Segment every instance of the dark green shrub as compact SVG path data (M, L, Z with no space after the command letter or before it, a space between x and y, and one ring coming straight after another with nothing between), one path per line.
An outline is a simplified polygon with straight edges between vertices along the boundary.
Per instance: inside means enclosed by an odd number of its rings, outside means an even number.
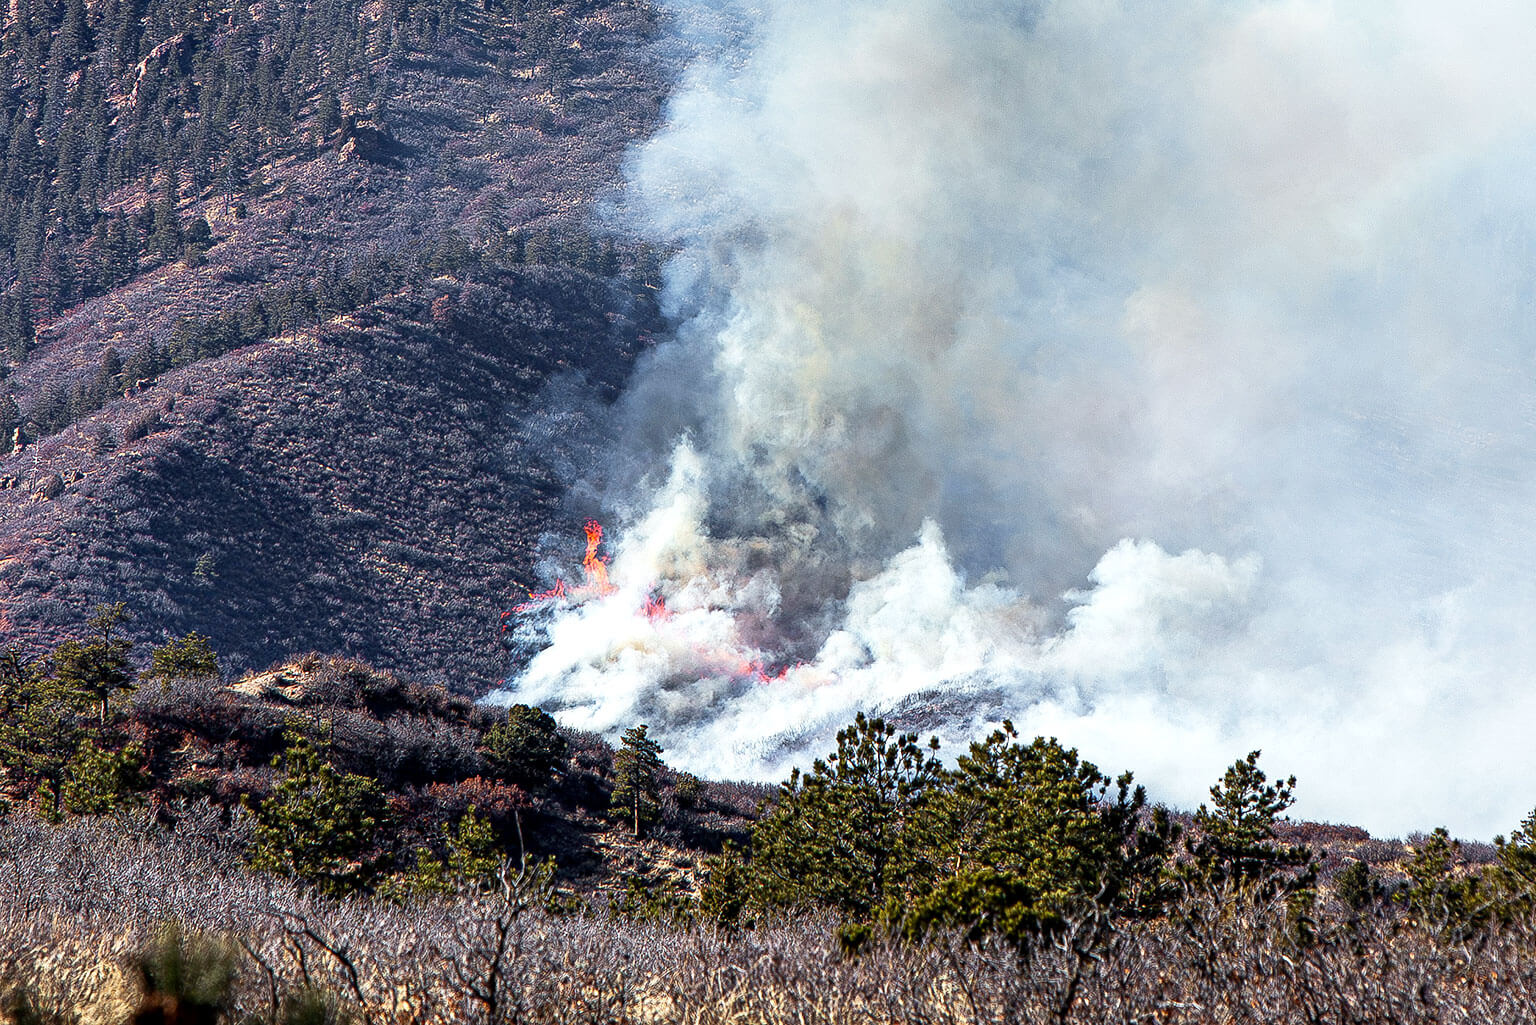
M515 704L508 708L506 719L487 730L482 739L482 753L496 774L507 781L527 786L534 786L546 782L563 763L567 753L567 745L554 719L540 709L522 704Z
M507 859L489 820L480 817L472 805L444 840L447 856L446 861L430 848L422 847L416 850L414 867L390 880L384 888L387 895L396 899L419 894L444 894L491 891L499 882Z
M1416 843L1414 854L1407 867L1409 883L1402 896L1418 924L1426 929L1452 941L1464 940L1480 929L1490 918L1494 900L1480 875L1468 869L1461 855L1461 844L1452 838L1443 826Z
M680 773L674 785L674 796L679 806L692 809L698 807L703 800L704 788L702 781L696 775L686 773Z
M178 925L173 923L162 927L135 963L142 985L142 997L132 1020L135 1025L214 1025L227 1011L237 971L236 945L231 940L198 933L187 933Z
M105 814L130 803L152 784L146 769L144 751L138 744L131 744L117 751L104 748L89 740L85 740L69 766L62 790L63 805L71 813L83 815Z
M750 869L734 845L728 842L720 854L707 860L705 880L701 888L697 909L704 919L730 928L740 923L750 897Z
M1355 912L1361 912L1372 906L1381 895L1380 883L1373 877L1369 867L1364 861L1357 860L1338 873L1334 880L1335 894L1341 903Z
M0 1020L10 1025L69 1025L72 1019L65 1015L53 1013L39 1003L34 988L25 982L7 981L0 985Z
M1532 811L1507 840L1501 836L1495 838L1496 862L1490 873L1490 880L1496 890L1505 915L1529 914L1536 905L1536 811Z
M288 750L276 759L282 775L272 796L253 808L255 821L250 860L253 867L308 880L330 895L345 893L369 884L375 872L377 837L388 817L388 809L378 781L351 773L342 773L327 762L320 749L309 739L290 733Z
M169 680L174 679L205 679L218 677L219 671L217 656L208 638L195 632L190 632L179 638L173 638L151 652L151 668L144 676L149 679Z

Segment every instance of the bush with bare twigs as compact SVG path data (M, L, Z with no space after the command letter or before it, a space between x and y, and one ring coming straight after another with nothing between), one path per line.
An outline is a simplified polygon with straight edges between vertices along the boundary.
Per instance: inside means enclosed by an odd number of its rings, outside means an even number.
M165 959L165 922L234 954L226 1005L232 1020L313 1020L532 1023L683 1021L706 1023L799 1021L964 1023L1241 1022L1256 1025L1313 1022L1467 1025L1530 1020L1536 1012L1536 929L1517 919L1462 943L1410 925L1401 909L1383 903L1364 916L1328 918L1310 943L1299 945L1282 909L1194 893L1170 916L1118 924L1090 950L1082 934L1098 925L1074 918L1024 961L1012 944L935 931L919 944L876 933L855 958L840 954L830 940L832 920L813 913L730 933L705 926L550 913L548 876L504 861L493 886L395 903L362 896L337 900L243 868L218 820L195 810L170 831L130 819L77 820L57 827L25 816L0 823L0 947L12 988L42 1014L142 1006L146 989L133 970L149 954Z

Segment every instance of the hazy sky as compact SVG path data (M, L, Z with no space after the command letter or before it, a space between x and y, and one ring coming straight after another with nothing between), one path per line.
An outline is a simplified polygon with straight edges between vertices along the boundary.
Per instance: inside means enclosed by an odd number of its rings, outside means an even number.
M945 707L951 748L1002 710L1026 733L1054 733L1111 772L1132 767L1158 798L1189 807L1232 759L1258 746L1270 771L1300 776L1298 814L1397 833L1444 824L1467 836L1509 831L1536 802L1536 319L1536 61L1536 9L1528 4L1249 2L768 0L750 9L676 3L674 27L699 52L669 103L665 127L630 159L627 224L679 248L666 297L683 328L645 363L624 405L623 489L613 495L616 596L563 612L513 693L561 707L565 721L606 730L648 720L675 763L709 775L780 775L861 709L891 708L916 695ZM653 589L673 608L665 620L637 612Z

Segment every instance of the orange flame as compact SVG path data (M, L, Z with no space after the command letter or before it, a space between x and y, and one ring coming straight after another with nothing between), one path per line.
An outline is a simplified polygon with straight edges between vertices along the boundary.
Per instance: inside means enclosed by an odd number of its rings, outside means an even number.
M603 528L594 518L585 522L586 548L582 564L585 580L581 586L572 588L561 578L547 591L530 591L528 599L501 615L502 631L507 630L507 622L513 614L529 612L551 603L568 599L579 601L605 597L616 592L617 588L610 582L606 561L597 552L602 542Z
M584 527L586 538L586 551L583 561L583 567L586 578L586 584L583 590L594 596L601 597L614 593L617 589L609 581L606 563L597 555L597 550L602 541L603 529L600 523L594 519L588 519Z
M607 562L599 553L604 531L602 525L593 518L584 523L586 546L582 564L584 583L574 587L561 578L548 590L535 592L530 590L528 599L500 615L500 630L506 633L514 616L538 610L556 602L581 602L614 594L618 589L609 579ZM702 664L741 679L749 679L765 686L785 681L796 669L803 668L804 663L774 665L760 657L750 656L737 651L699 648ZM646 597L642 612L653 624L668 620L673 616L663 595L654 588Z

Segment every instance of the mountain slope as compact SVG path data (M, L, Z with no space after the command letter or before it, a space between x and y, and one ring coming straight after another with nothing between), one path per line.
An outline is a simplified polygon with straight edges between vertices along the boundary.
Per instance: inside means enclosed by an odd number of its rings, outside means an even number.
M169 165L102 195L104 221L146 227L128 279L54 314L38 306L36 337L6 380L27 445L0 463L0 624L26 646L53 642L96 600L126 600L143 641L194 629L209 635L232 669L262 665L299 649L343 652L460 689L484 690L506 670L497 615L532 577L533 544L542 534L576 533L553 472L518 436L518 424L551 380L601 401L612 396L657 316L651 299L655 257L621 238L595 239L588 226L592 204L612 189L625 146L653 124L666 72L645 49L652 16L642 5L623 2L495 9L453 4L451 21L399 33L351 79L318 81L291 109L292 131L264 142L238 191ZM168 260L150 251L169 193L183 239L207 238ZM290 21L320 5L253 6L259 51ZM207 27L185 63L228 40L233 9L204 11ZM377 34L381 4L341 5L329 13Z

